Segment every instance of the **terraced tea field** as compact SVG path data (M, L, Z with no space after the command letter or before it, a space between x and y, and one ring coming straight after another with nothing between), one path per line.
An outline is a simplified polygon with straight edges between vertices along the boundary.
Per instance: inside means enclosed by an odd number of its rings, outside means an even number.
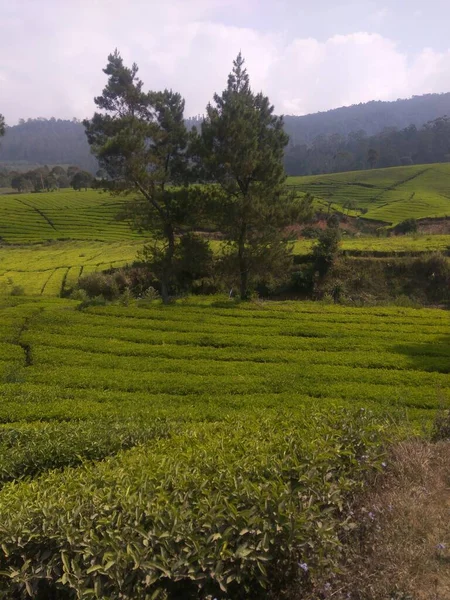
M0 536L0 596L25 589L36 597L83 598L93 589L98 597L114 597L120 588L124 598L176 597L176 589L191 590L193 597L206 598L210 593L238 599L240 590L253 590L274 580L270 570L280 563L298 570L305 587L338 549L338 535L349 525L344 512L348 494L358 489L363 471L380 462L378 442L387 425L373 423L359 409L390 414L390 430L398 418L404 431L424 431L438 406L450 406L450 317L448 311L389 308L354 309L310 303L237 304L221 299L190 300L166 307L151 302L126 307L110 306L76 310L76 303L65 299L3 298L0 302ZM256 597L265 598L263 586Z
M364 236L352 238L343 238L340 245L340 249L350 255L355 254L377 255L396 254L417 254L433 252L442 252L450 255L450 235L438 235L419 234L415 235L408 235L384 237ZM302 239L295 242L294 253L300 255L309 254L315 241Z
M0 247L0 294L9 292L16 286L20 286L27 295L60 296L66 289L73 289L81 275L94 271L100 271L129 264L136 260L137 252L143 247L144 238L138 241L106 242L82 242L78 241L18 246L8 246Z
M116 218L123 208L123 201L104 193L93 190L85 191L76 191L67 189L48 193L32 194L8 194L0 195L0 239L8 243L26 243L60 239L112 241L137 239L139 235L132 231L128 223Z
M93 271L100 271L129 264L134 261L145 240L143 239L133 241L113 242L72 241L18 246L0 246L0 294L10 292L16 286L20 286L29 295L58 296L75 286L79 277ZM450 246L450 235L417 235L385 238L367 237L344 239L341 244L341 250L351 253L375 254L417 253L439 251L448 253ZM310 240L300 240L295 243L294 254L303 255L310 253L314 242ZM220 242L211 242L216 251L220 250Z
M348 201L353 201L357 209L366 209L365 218L381 221L387 224L395 224L409 218L441 217L450 216L450 164L410 166L303 177L290 177L287 182L303 193L310 192L317 200L318 205L322 204L324 211L328 211L328 203L332 202L332 208L346 211L345 206Z
M143 235L133 232L126 222L117 220L116 216L123 208L123 201L96 191L76 192L70 189L46 194L10 194L0 195L0 239L12 245L0 246L0 294L8 293L17 285L30 295L59 296L64 290L72 288L81 274L121 266L133 262L146 239ZM450 235L417 235L384 238L366 237L343 239L341 249L350 253L384 254L432 252L437 251L448 252L450 245ZM370 205L368 198L363 196L373 192L374 188L346 180L351 177L371 179L370 186L390 186L401 177L406 177L404 170L390 169L323 177L326 179L302 178L306 186L313 185L313 193L317 196L317 190L325 190L343 202L349 189L359 191L362 199ZM314 241L300 239L295 245L295 254L308 254ZM433 190L432 172L425 183ZM444 175L448 165L438 165ZM220 249L220 242L211 242L216 250ZM409 185L424 176L409 181ZM442 183L442 195L445 187Z
M94 416L126 407L134 413L138 406L154 415L173 416L175 398L177 416L205 410L201 400L207 398L207 406L218 393L223 398L241 397L234 409L256 408L260 401L264 405L278 405L281 399L292 409L297 402L347 401L361 405L381 403L415 409L436 408L442 399L449 399L450 376L449 313L445 311L390 308L353 309L310 303L273 303L235 307L227 302L218 309L211 300L182 302L175 306L118 307L112 306L76 311L72 301L31 301L5 298L2 313L3 370L10 372L14 364L22 381L11 388L15 396L25 399L28 393L50 385L58 398L88 399L85 409ZM25 407L38 417L37 409L43 418L51 406L48 397L44 403L4 402L0 410L0 421L19 421ZM28 348L32 364L25 365L18 344ZM217 417L217 407L213 401L211 416ZM138 403L135 393L143 395ZM233 410L232 402L224 411ZM8 385L1 392L9 394ZM146 394L152 395L150 406ZM61 417L66 408L59 407ZM120 407L115 401L120 395Z

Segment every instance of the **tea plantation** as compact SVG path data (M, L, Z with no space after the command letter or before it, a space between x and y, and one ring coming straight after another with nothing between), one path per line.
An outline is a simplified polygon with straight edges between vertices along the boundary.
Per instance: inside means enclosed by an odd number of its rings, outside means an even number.
M339 561L341 542L355 526L348 506L369 471L383 468L383 443L396 436L425 431L438 406L450 406L450 318L447 311L397 308L349 308L313 303L237 303L219 298L182 301L166 308L155 302L139 302L131 306L92 306L82 310L71 300L4 297L0 309L0 598L174 598L268 598L292 585L306 592Z
M450 216L450 164L435 164L398 167L313 176L289 178L289 183L302 192L310 192L326 212L329 203L338 210L343 210L350 200L353 204L354 209L349 214L357 214L363 209L365 218L391 224L395 224L409 218L443 217Z
M137 254L144 244L144 238L138 241L106 242L81 241L57 242L42 244L11 246L0 247L0 293L10 292L15 286L19 286L29 295L59 296L76 285L79 277L93 271L100 271L129 264L136 260Z
M385 448L394 438L427 432L439 407L450 407L450 319L448 311L391 307L355 308L306 302L238 302L218 297L181 300L165 308L156 301L132 301L130 305L86 306L62 297L84 273L132 263L146 238L115 217L123 210L123 201L95 191L79 192L65 190L46 194L0 194L0 354L0 599L77 600L223 599L236 600L283 598L291 590L321 598L333 588L328 575L337 570L345 541L365 523L356 522L351 511L355 497L374 473L385 469ZM447 164L301 179L300 192L312 191L325 211L330 198L338 209L355 198L368 217L392 223L406 216L448 215ZM342 249L350 253L423 252L449 249L450 235L417 235L397 237L344 239ZM296 254L310 253L312 240L300 240L295 245Z
M8 246L0 247L0 293L9 293L18 285L27 295L59 296L63 295L75 286L79 277L93 271L100 271L133 263L146 239L118 242L76 241L54 242L43 244ZM450 235L415 235L384 238L368 237L342 239L341 246L343 252L358 255L381 255L403 253L417 254L436 251L450 252ZM304 255L311 252L314 241L303 239L295 242L294 253L298 255ZM220 250L220 242L211 241L213 249Z
M0 239L8 243L26 243L61 239L114 241L132 239L140 236L132 231L127 222L116 218L123 208L123 200L95 190L79 191L65 189L49 193L8 194L0 195Z

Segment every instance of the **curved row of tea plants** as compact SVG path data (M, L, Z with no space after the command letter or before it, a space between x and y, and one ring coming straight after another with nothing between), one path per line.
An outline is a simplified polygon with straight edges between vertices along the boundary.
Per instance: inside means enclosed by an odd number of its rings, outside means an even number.
M383 443L393 435L422 430L430 423L437 407L450 405L450 319L447 311L394 308L347 308L316 303L242 303L198 298L164 308L156 302L141 302L129 307L113 306L79 309L75 301L37 297L2 297L0 303L0 598L79 599L216 598L241 599L279 597L293 584L301 592L311 591L338 563L344 539L356 526L348 510L368 474L381 467Z
M350 201L352 208L351 214L357 214L364 210L363 217L391 224L395 224L409 218L433 218L450 216L450 197L449 190L450 164L430 164L388 168L304 177L290 177L288 183L303 193L309 192L317 199L318 205L327 213L329 203L333 208L347 213Z

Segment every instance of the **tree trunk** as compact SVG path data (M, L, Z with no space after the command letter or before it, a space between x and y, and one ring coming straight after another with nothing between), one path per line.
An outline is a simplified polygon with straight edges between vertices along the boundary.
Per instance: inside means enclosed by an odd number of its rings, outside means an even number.
M241 228L238 243L238 256L240 275L240 296L243 300L247 298L248 292L248 266L247 261L245 255L245 246L247 226L245 222Z
M164 231L168 245L165 253L163 267L161 277L161 293L163 304L167 305L169 301L170 279L171 281L173 259L175 248L175 234L172 226L170 223L165 225Z

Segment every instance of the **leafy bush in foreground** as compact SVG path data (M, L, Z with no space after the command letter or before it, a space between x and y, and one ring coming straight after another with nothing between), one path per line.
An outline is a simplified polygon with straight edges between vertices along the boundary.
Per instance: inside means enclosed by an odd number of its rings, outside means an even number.
M120 423L103 417L101 421L58 423L41 423L31 426L12 426L0 429L0 486L7 481L34 476L47 470L77 465L87 460L100 460L117 452L151 440L169 436L169 426L163 421L154 419L152 424L135 423L125 419Z
M340 555L341 538L352 526L348 508L354 493L360 489L366 474L379 464L383 427L363 411L354 414L343 411L329 415L308 413L304 419L281 415L277 418L192 425L183 433L127 452L96 465L49 474L31 482L5 485L0 494L0 540L0 598L75 599L89 598L141 600L151 598L219 598L240 599L282 597L284 590L295 580L305 592L310 589L317 574L333 568Z

